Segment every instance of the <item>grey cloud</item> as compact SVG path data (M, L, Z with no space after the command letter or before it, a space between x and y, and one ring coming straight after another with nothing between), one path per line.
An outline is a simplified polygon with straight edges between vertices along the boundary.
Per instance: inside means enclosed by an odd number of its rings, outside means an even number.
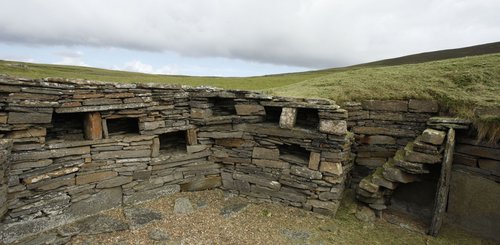
M116 47L157 52L172 51L185 56L204 57L225 57L259 62L320 68L351 64L418 52L478 44L500 40L499 24L500 17L497 12L500 7L500 2L496 0L431 0L415 1L383 0L379 1L363 0L344 1L340 0L226 0L140 1L106 0L68 1L64 0L26 1L0 0L0 42L45 45Z

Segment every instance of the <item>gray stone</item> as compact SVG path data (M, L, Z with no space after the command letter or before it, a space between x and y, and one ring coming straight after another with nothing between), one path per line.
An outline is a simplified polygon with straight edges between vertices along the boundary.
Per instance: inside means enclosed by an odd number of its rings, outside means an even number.
M135 192L129 195L124 195L123 198L123 203L126 205L144 202L150 200L155 199L166 196L171 195L180 191L180 186L178 185L166 185L158 188L145 191Z
M338 135L343 135L347 133L347 124L345 120L326 120L322 119L324 120L320 120L319 129L319 131L324 133Z
M226 218L234 216L239 213L240 213L246 209L249 205L248 203L233 203L235 204L230 204L225 206L220 210L220 214Z
M77 222L73 224L68 225L60 229L60 232L67 233L75 233L87 235L92 235L119 231L128 230L129 228L128 224L120 220L115 219L109 216L100 214L102 215L97 215L86 218Z
M94 214L104 210L106 210L118 207L122 205L122 191L121 187L114 187L116 188L103 189L97 193L84 200L78 202L72 203L68 213L72 214L78 217Z
M240 180L256 184L263 186L268 187L274 190L278 190L281 188L281 184L275 180L267 179L263 176L247 174L235 173L234 172L233 177L236 180Z
M419 138L420 141L431 144L436 145L440 145L443 143L446 136L446 132L433 129L426 129Z
M439 155L435 155L418 152L414 151L409 148L405 148L405 152L404 159L406 161L417 163L422 163L431 164L440 163L443 156Z
M437 113L439 110L439 106L437 102L438 101L430 100L415 100L411 99L409 102L408 106L410 111L415 112L416 112Z
M22 112L9 112L8 117L8 123L11 124L39 124L50 123L52 119L52 114L50 113L40 113L32 112L28 113Z
M101 181L97 184L96 188L109 188L123 185L129 183L133 180L133 177L129 176L118 176L107 180Z
M194 210L192 205L189 199L187 198L178 198L175 200L174 211L177 214L189 214L193 212Z
M288 168L289 164L287 162L275 160L258 159L254 159L253 158L252 163L258 166L264 167L275 168L279 168L283 169L284 168Z
M265 111L264 107L260 105L250 104L238 104L234 106L238 115L248 116L249 115L265 115Z
M157 241L166 241L170 239L170 237L167 232L164 231L159 229L153 229L148 233L148 237L152 240Z
M295 125L297 114L297 109L295 108L288 108L286 107L282 109L282 113L281 113L279 126L282 128L292 129Z
M313 170L310 169L306 167L292 166L290 170L290 173L295 175L307 178L312 180L313 179L321 179L322 177L322 176L321 172Z
M162 217L161 213L153 211L153 210L143 208L131 207L125 207L124 210L125 215L129 222L131 230L132 229L137 229L144 225L157 220L161 220L163 218Z
M207 176L209 177L205 177L197 178L187 183L181 184L181 190L184 191L198 191L202 190L213 189L218 187L221 186L222 182L221 177L217 176Z
M252 158L262 159L277 160L279 159L279 156L280 154L278 149L271 149L259 147L254 147L253 150L252 154Z
M359 209L358 209L355 215L356 218L361 221L366 222L372 223L375 221L376 217L375 212L371 209L365 206L363 206Z

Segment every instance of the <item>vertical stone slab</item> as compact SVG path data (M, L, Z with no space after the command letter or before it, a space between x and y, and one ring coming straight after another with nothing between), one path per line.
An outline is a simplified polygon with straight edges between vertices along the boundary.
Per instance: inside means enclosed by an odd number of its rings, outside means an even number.
M8 187L7 178L9 166L8 167L9 162L8 159L10 155L12 144L12 140L0 139L0 220L2 220L7 211L7 195Z
M197 133L196 129L188 129L186 132L186 143L189 145L194 145L198 144L197 139Z
M279 126L282 128L286 128L290 129L294 127L296 122L297 112L297 108L288 108L286 107L282 109L282 113L281 113Z
M101 114L98 112L89 112L84 115L84 133L85 139L91 140L95 140L102 139L103 134Z
M447 203L449 191L451 175L451 169L453 161L453 157L455 142L455 132L453 128L450 128L448 132L444 155L442 165L440 178L438 182L438 186L435 200L434 213L429 231L429 235L435 236L437 235L442 224Z
M110 138L109 137L108 129L107 124L107 120L105 119L100 120L102 121L102 127L103 137L106 139Z
M311 152L310 154L308 167L313 170L318 170L320 162L321 154L316 152Z
M158 137L157 137L153 139L153 143L151 147L151 157L157 157L159 156L160 146L160 141Z

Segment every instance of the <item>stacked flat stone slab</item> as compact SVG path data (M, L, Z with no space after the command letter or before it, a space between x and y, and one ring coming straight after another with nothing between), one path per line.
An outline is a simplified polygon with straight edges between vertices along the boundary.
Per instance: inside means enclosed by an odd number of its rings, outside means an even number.
M462 128L468 127L470 123L467 121L463 121L459 124L453 125L446 123L441 124L437 123L437 118L431 118L429 121L433 128L428 128L412 142L408 143L404 149L397 151L394 157L390 159L382 166L377 168L373 173L362 179L356 189L357 199L369 205L372 209L379 210L386 209L393 191L399 184L403 184L415 182L419 180L419 175L430 173L428 167L435 164L441 164L443 156L444 147L443 143L446 137L446 131L437 130L447 127Z
M7 203L8 183L8 179L7 174L10 162L7 160L9 159L12 145L12 140L0 139L0 220L2 220L4 215L7 211Z
M351 164L350 149L351 140L347 131L347 113L333 102L326 100L310 100L272 97L253 92L226 90L211 88L193 88L174 85L105 83L95 81L54 79L32 80L0 76L0 138L12 141L11 159L1 165L4 176L0 189L7 192L5 200L0 197L6 210L0 229L0 242L9 243L29 234L35 234L96 212L118 206L140 202L181 191L194 191L221 187L251 198L269 201L277 201L322 213L335 214ZM290 118L271 122L268 107L279 110L278 118ZM291 149L302 149L300 154L282 150ZM296 111L290 115L286 111Z
M342 105L349 113L348 124L349 128L355 135L355 143L352 150L356 155L355 168L352 174L352 184L356 185L364 177L385 163L399 150L405 147L407 143L413 141L427 126L426 124L429 118L437 115L439 111L439 107L437 102L432 100L370 100L358 102L347 102Z

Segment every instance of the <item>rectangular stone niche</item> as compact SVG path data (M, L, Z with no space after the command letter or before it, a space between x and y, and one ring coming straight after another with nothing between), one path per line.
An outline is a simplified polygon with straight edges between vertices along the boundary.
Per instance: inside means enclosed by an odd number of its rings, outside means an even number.
M55 140L61 140L76 141L85 139L84 134L84 123L85 113L53 113L52 118L51 127L47 129L46 141Z
M187 152L187 131L185 130L180 130L182 131L178 131L161 134L159 135L160 145L160 154L186 154Z
M319 118L318 111L317 109L305 108L298 108L297 110L297 114L295 126L296 127L300 128L317 130L319 125Z
M120 135L133 134L139 134L139 126L138 119L136 118L117 118L113 119L106 119L106 126L107 132L105 132L105 135L109 135L109 137Z
M209 98L209 102L212 106L212 115L215 116L223 116L236 115L235 103L234 99L230 98L222 98L217 97L213 98Z
M280 124L280 120L282 109L281 107L266 106L265 109L265 114L266 112L265 118L265 122L276 124Z
M298 165L303 166L308 166L309 162L310 154L310 152L304 148L296 144L286 145L286 144L278 147L279 149L280 159L287 162Z

